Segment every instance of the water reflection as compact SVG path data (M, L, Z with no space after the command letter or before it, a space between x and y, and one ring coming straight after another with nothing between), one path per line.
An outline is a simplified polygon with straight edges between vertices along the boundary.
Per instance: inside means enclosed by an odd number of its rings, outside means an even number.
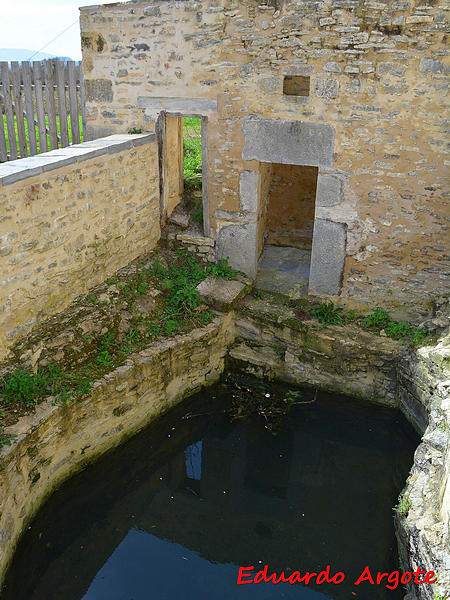
M112 599L135 600L140 599L171 600L179 598L189 598L201 600L229 600L233 598L239 598L264 600L280 598L302 600L328 600L330 596L305 588L298 590L291 588L280 590L272 584L265 584L254 586L249 590L235 585L236 567L232 564L219 564L209 561L181 545L161 539L144 531L132 528L94 578L82 600Z
M196 480L201 480L202 450L202 440L190 445L185 449L186 469L186 478Z
M396 549L391 509L407 476L417 439L398 413L356 403L347 398L321 394L316 404L299 407L282 433L274 437L255 421L230 422L221 410L227 402L227 390L219 387L202 393L191 405L184 405L68 483L45 505L21 544L9 577L4 599L61 600L136 600L159 599L284 598L300 600L340 599L388 600L402 598L402 592L365 584L355 589L352 583L367 564L374 570L389 571L396 567ZM333 571L344 571L347 580L342 584L310 587L286 584L236 585L238 566L269 564L269 571L320 571L330 564ZM204 416L183 420L187 412Z

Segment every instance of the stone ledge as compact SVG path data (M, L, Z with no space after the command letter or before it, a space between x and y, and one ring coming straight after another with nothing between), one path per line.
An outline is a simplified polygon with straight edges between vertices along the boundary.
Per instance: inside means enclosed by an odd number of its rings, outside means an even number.
M15 160L0 164L0 186L4 186L50 171L104 155L113 154L149 143L155 142L156 138L155 134L118 134L55 150L39 155Z

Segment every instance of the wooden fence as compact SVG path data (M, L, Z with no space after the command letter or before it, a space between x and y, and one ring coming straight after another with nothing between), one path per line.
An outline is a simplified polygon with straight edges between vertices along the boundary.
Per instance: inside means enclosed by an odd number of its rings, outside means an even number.
M72 61L49 60L45 61L0 63L0 162L34 155L82 141L82 137L85 126L84 80L81 63Z

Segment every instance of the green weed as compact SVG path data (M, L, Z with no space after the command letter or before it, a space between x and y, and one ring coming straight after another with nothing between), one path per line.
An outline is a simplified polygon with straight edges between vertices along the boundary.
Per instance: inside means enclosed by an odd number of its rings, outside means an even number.
M406 516L408 514L409 510L411 507L411 503L409 499L403 494L401 494L398 499L398 503L394 508L393 510L399 514Z
M412 343L415 347L420 345L422 341L424 341L428 334L427 330L423 328L415 328L413 332Z
M363 320L362 325L367 328L373 331L379 331L385 328L390 321L391 320L387 312L379 309L376 309L374 312Z
M219 279L231 280L239 273L231 267L228 263L229 257L219 260L217 264L211 265L206 268L206 272L211 275Z
M0 427L0 448L4 446L11 446L13 442L17 439L17 435L15 434L9 434L5 433Z
M319 305L311 310L311 312L316 318L322 326L335 325L344 325L345 321L342 315L344 308L335 306L333 302L324 302Z
M383 329L388 337L403 343L408 340L415 346L419 345L428 335L428 331L422 328L414 328L408 323L392 319L386 311L377 308L373 313L362 320L362 326L375 333L380 333Z
M77 397L87 394L91 388L91 381L80 377L63 370L59 365L53 363L45 367L40 367L36 373L20 368L11 373L4 376L0 383L0 393L6 404L21 404L29 408L32 407L45 397L54 396L55 402L65 404L68 399L73 400Z

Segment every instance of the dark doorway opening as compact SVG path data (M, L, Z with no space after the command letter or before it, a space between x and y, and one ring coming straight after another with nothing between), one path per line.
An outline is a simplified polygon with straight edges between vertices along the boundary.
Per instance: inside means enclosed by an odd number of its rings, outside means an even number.
M263 179L266 189L261 191L266 200L266 221L263 253L259 265L257 283L259 288L284 294L293 298L306 297L309 283L309 273L315 213L315 205L318 171L318 167L275 163L264 163L263 168L265 175Z

